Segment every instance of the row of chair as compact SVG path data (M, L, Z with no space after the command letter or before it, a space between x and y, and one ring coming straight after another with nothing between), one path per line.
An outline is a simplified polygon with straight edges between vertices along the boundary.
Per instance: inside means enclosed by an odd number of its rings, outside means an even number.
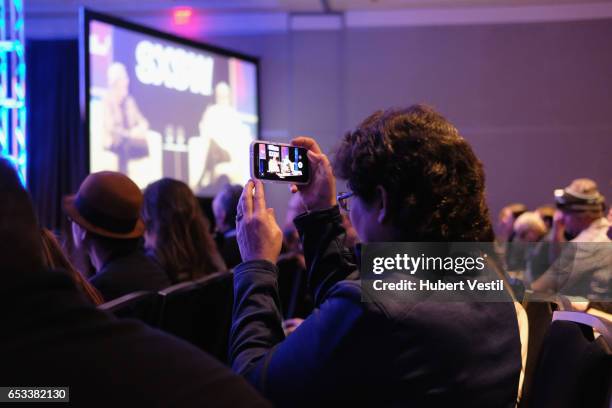
M523 303L527 313L529 324L528 350L524 383L520 408L535 407L553 407L557 408L581 406L596 407L609 407L612 387L612 354L610 350L610 335L612 328L601 321L583 313L561 312L565 305L552 302L530 301L528 295ZM226 362L233 301L233 273L219 273L197 280L178 284L158 292L138 292L126 295L98 307L122 318L137 318L153 326L182 338L213 355L221 361ZM595 340L593 326L604 335Z
M221 361L227 362L228 339L231 323L233 300L233 273L224 272L215 274L196 280L177 284L156 293L152 292L142 291L129 294L99 306L99 309L105 310L121 318L136 318L152 326L182 338L213 355Z

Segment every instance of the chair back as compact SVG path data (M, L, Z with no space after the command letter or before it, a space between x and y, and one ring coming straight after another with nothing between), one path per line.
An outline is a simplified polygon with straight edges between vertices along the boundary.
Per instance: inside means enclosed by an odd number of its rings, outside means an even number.
M193 281L177 284L159 292L161 300L158 328L182 338L188 341L211 354L223 362L227 362L228 343L232 317L233 297L233 274L226 272L218 273Z
M529 407L546 407L565 408L582 406L596 408L609 408L610 390L612 370L612 355L603 338L594 339L592 327L573 321L554 320L544 340L533 376L530 392L527 396Z
M519 408L528 408L529 395L532 387L534 375L539 358L543 342L549 330L553 314L553 309L556 305L547 300L537 298L531 290L525 290L523 301L523 306L526 312L528 320L528 342L527 357L525 367L525 372Z
M111 301L105 303L98 306L98 309L110 312L120 318L132 318L140 320L154 327L157 325L159 309L159 298L158 293L146 291L138 291L120 297Z

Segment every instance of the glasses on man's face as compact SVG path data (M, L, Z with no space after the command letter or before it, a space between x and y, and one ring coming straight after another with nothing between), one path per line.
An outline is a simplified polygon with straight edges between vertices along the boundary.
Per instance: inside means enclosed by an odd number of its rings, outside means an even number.
M339 192L337 196L337 200L339 207L343 210L348 212L350 209L350 198L355 194L352 192Z

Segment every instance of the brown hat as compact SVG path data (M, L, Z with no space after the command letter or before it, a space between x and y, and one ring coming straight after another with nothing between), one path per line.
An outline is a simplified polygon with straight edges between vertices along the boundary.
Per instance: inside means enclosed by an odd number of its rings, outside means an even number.
M64 202L64 210L72 220L88 231L106 237L120 239L138 238L143 235L145 228L140 213L143 201L142 193L136 184L128 177L120 173L108 171L104 171L90 174L82 183L76 195L65 197Z

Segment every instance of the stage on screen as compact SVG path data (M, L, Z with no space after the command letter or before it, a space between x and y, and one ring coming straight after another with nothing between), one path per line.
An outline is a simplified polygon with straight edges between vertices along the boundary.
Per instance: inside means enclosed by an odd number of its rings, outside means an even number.
M249 176L249 144L258 137L257 59L196 43L90 11L82 12L82 84L86 129L89 139L89 155L90 171L113 170L125 173L142 188L161 177L172 177L186 182L197 195L213 195L225 183L245 183Z

